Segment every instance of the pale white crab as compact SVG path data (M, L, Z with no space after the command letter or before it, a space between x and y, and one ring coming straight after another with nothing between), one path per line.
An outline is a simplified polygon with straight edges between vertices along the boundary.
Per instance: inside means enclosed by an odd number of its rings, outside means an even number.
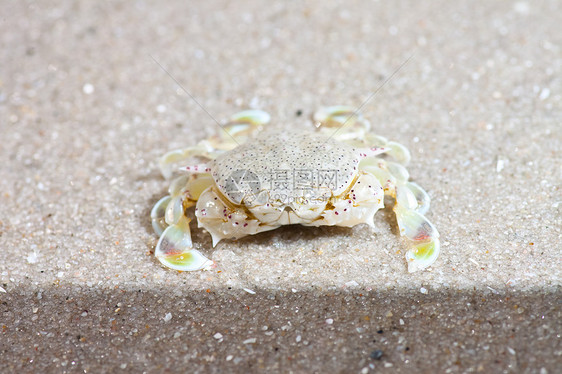
M213 246L223 239L235 239L291 224L311 226L333 225L350 227L363 223L373 226L373 215L383 207L385 194L394 198L394 209L401 234L412 244L406 255L409 272L429 267L436 259L440 248L437 229L423 216L429 207L429 195L418 185L409 181L409 173L404 167L410 160L410 153L404 146L370 133L370 123L350 107L337 106L320 109L314 116L317 131L260 131L271 119L264 111L253 110L237 113L223 128L225 133L200 142L195 146L166 153L159 162L164 177L170 178L176 165L194 157L206 159L208 163L183 167L184 174L174 179L169 189L169 195L158 201L151 212L152 224L160 238L155 253L162 264L173 269L189 271L213 267L214 263L193 247L187 210L194 205L199 227L206 229L212 236Z

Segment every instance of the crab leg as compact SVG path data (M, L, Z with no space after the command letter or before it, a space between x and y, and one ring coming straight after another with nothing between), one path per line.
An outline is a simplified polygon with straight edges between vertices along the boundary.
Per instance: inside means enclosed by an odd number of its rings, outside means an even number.
M172 176L175 165L182 163L193 157L200 157L208 159L214 159L220 154L234 148L247 139L247 137L270 121L270 115L266 112L259 110L248 110L237 113L230 118L229 122L222 126L223 130L219 137L214 137L201 141L197 145L171 151L165 154L159 161L159 167L164 177L168 179Z
M324 133L341 141L344 141L358 147L366 147L367 143L357 142L356 139L362 139L368 134L371 126L369 121L354 107L340 105L321 108L313 114L313 120L319 131Z
M408 271L412 272L423 269L431 265L437 259L440 249L439 234L431 222L422 215L414 210L407 209L397 202L394 208L401 235L406 237L410 241L412 248L406 253L406 257L408 265Z
M156 247L155 254L159 261L164 265L175 270L190 271L209 268L213 266L213 262L207 258L198 251L192 248L191 234L189 227L190 219L183 215L176 224L167 227L160 238Z
M166 224L165 219L165 214L166 208L172 198L169 196L165 196L158 201L154 206L151 212L151 216L152 226L157 235L160 237L168 225Z
M159 159L159 167L163 176L167 179L171 177L175 169L175 165L182 163L191 158L196 157L201 157L209 159L212 159L216 157L217 150L209 145L207 146L201 141L198 145L181 149L174 150L167 153Z
M361 223L365 223L374 228L374 216L377 211L384 207L384 195L382 187L376 177L367 172L361 174L351 189L341 196L331 199L331 204L333 209L328 209L323 212L321 220L313 220L310 222L302 222L300 223L309 226L332 225L351 227Z
M267 112L260 110L244 110L231 116L229 122L223 126L222 126L225 131L221 134L223 140L230 141L234 138L237 142L257 131L261 130L262 126L269 123L271 118Z
M316 127L339 128L345 125L355 128L355 129L360 128L365 131L369 131L370 127L370 124L356 108L349 106L340 105L336 106L330 106L321 108L313 114L313 120L316 124Z
M213 181L209 174L193 174L189 176L181 176L172 181L169 191L170 195L158 201L151 212L152 223L156 233L161 235L155 250L155 255L162 264L175 270L190 271L210 268L214 263L203 255L193 247L189 225L191 219L185 215L186 210L194 205L201 194Z
M188 171L190 173L195 174L206 173L210 173L211 169L209 165L207 164L197 164L193 165L189 165L181 168L180 170Z
M383 149L386 154L392 157L399 163L406 166L410 160L410 153L407 148L400 144L392 141L389 141L384 137L370 133L370 124L356 108L348 106L331 106L319 109L313 116L313 120L321 130L330 129L329 136L335 136L339 140L359 148L370 148ZM337 127L337 130L332 130Z
M388 162L384 160L375 158L369 158L362 161L359 168L377 177L384 189L385 194L394 198L396 202L393 211L395 212L401 236L405 236L412 246L406 254L409 273L429 267L437 258L440 250L439 234L432 223L423 215L429 208L429 196L419 185L408 181L409 175L405 168L399 163Z

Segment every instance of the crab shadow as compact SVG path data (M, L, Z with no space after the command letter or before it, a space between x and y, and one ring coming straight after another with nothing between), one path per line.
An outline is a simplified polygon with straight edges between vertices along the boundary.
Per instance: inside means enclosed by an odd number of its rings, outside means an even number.
M305 226L298 224L294 224L279 227L273 230L260 233L231 241L231 242L238 243L242 246L254 245L263 246L270 246L281 237L284 244L278 249L289 249L297 243L303 241L308 241L322 239L335 239L351 235L353 228L333 226L323 226L317 227L309 226Z

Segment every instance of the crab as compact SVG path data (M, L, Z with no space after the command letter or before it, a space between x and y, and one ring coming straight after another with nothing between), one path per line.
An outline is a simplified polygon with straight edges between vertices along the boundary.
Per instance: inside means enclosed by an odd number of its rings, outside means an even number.
M152 227L160 237L154 253L163 265L176 270L189 271L212 268L217 265L193 247L189 223L194 214L189 212L192 207L199 226L211 234L214 248L222 239L236 239L275 229L283 225L298 224L309 226L339 226L350 227L365 223L373 228L375 212L384 207L385 199L392 204L400 232L407 240L409 248L405 254L409 273L420 270L432 265L438 256L440 247L439 234L434 226L424 215L429 209L430 197L417 183L409 181L409 174L405 167L410 160L410 153L404 146L370 132L370 123L359 112L348 106L323 107L312 116L316 128L309 131L277 130L261 131L270 121L270 114L260 110L247 110L234 115L223 128L224 132L202 141L196 145L167 153L160 159L159 166L165 178L170 179L176 170L184 172L172 180L168 195L157 202L151 212ZM207 162L186 165L187 161L196 158Z

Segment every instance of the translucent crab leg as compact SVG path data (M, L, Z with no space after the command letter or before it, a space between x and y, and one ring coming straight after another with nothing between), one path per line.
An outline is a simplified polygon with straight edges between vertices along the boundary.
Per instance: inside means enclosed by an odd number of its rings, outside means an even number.
M429 210L430 204L430 198L426 191L422 189L419 185L413 182L407 182L406 186L413 194L418 204L415 210L419 213L423 215Z
M235 114L231 116L229 122L222 127L226 131L221 133L222 140L231 141L233 137L238 141L250 135L254 132L260 130L262 126L269 123L272 117L267 112L260 110L247 110Z
M159 167L163 176L168 179L172 176L174 169L174 165L184 162L189 159L196 156L202 157L209 158L209 153L207 148L200 144L182 149L180 149L171 151L167 153L159 159Z
M384 188L385 194L394 197L396 201L394 208L401 236L406 236L412 247L406 254L409 272L421 270L433 264L439 254L440 249L439 234L432 223L423 215L429 208L429 196L420 186L412 182L408 182L409 174L401 164L375 158L367 158L361 162L360 168L376 177Z
M180 168L180 170L186 171L195 174L206 173L210 173L211 169L209 165L207 164L193 164L195 165L190 165Z
M412 248L406 253L406 257L408 265L408 272L414 272L423 269L431 265L435 261L439 254L440 249L439 234L431 222L421 214L413 210L408 209L397 203L394 208L401 235L406 237L412 243Z
M435 261L439 254L440 249L439 234L432 223L422 214L429 208L429 196L419 185L397 177L396 196L395 195L396 203L393 209L395 213L401 235L406 237L410 241L412 248L406 253L406 257L408 265L408 271L412 272L423 269L431 265Z
M356 113L357 108L345 105L335 105L318 109L314 114L312 118L319 128L320 126L329 127L341 127L343 124L351 126L357 123L361 124L361 125L365 131L369 131L369 122L364 119L362 113Z
M313 120L316 126L320 130L331 136L335 136L339 140L354 143L354 139L361 139L370 129L370 122L364 118L360 112L357 112L357 108L349 106L343 106L331 106L321 108L313 114ZM355 144L358 146L364 146L364 144Z
M169 189L170 195L159 200L155 205L151 213L153 228L160 237L155 251L155 255L163 265L176 270L191 271L212 267L214 263L192 247L191 234L189 226L190 219L185 214L186 210L195 204L201 193L214 181L209 174L193 174L188 176L184 175L173 180Z
M190 219L183 215L176 224L168 226L164 231L157 244L155 254L159 261L165 266L176 270L187 271L193 271L201 269L207 269L213 267L213 262L207 258L198 251L192 248L192 243L189 225Z
M360 148L359 151L360 157L364 158L365 157L375 157L381 154L388 152L390 148L375 147L371 147L369 148Z
M384 145L385 148L390 148L390 151L386 153L394 158L397 162L403 165L407 165L411 159L411 155L409 151L406 147L401 144L396 142L391 141Z
M160 237L168 225L165 221L165 215L166 209L168 205L171 200L171 196L165 196L156 203L151 211L151 216L152 226L157 235Z

